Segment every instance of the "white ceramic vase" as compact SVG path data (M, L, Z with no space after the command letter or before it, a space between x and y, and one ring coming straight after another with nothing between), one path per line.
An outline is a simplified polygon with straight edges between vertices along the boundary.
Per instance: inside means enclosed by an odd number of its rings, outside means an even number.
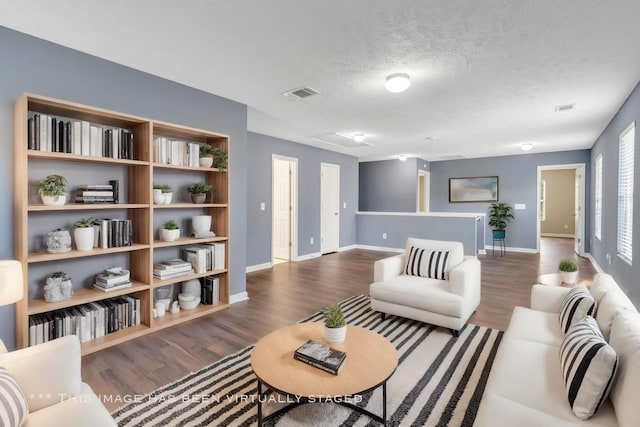
M74 236L76 245L76 249L80 251L88 251L93 249L94 239L94 227L87 227L81 228L79 227L74 229Z
M45 195L42 193L40 193L41 197L41 199L44 205L53 206L64 205L66 202L67 196L66 194L58 196L49 196Z
M163 193L164 199L164 204L170 204L171 202L173 193L171 192L167 193Z
M326 341L331 344L336 344L341 343L345 340L347 331L347 325L341 327L335 328L330 328L325 325L324 328L324 333Z
M200 167L203 167L208 168L212 166L213 162L213 157L207 156L209 157L200 157L199 159L199 163Z
M209 215L198 215L192 217L192 228L194 233L204 233L210 231L211 227L212 217Z
M163 194L161 189L153 189L153 199L155 204L163 204L164 202L164 194Z
M562 282L568 284L575 284L577 279L578 273L578 271L573 272L569 272L561 271L559 272Z
M180 236L180 229L170 230L162 228L161 231L161 239L164 241L173 241L177 240Z

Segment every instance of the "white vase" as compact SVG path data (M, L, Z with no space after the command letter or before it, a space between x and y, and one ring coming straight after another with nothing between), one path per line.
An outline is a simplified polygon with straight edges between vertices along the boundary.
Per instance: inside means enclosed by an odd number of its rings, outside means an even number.
M153 199L155 204L163 204L165 199L161 189L153 189Z
M326 341L331 344L336 344L341 343L346 339L347 325L341 327L335 328L330 328L325 325L324 329L324 333Z
M173 241L177 240L180 236L180 229L170 230L162 228L161 231L161 239L164 241Z
M213 158L209 156L207 157L200 157L199 159L199 163L200 167L203 167L208 168L212 166L213 162Z
M210 231L212 218L210 215L198 215L192 217L192 228L194 233L204 233Z
M44 205L53 206L64 205L66 202L67 196L66 194L57 196L49 196L45 195L42 193L40 193L41 197L41 199Z
M80 251L88 251L93 249L94 239L94 227L85 227L81 228L79 227L74 229L74 236L76 245L76 249Z
M164 199L164 204L171 204L172 197L173 193L171 192L167 193L163 193Z
M577 279L578 273L578 271L573 272L569 272L561 271L559 272L562 282L568 284L575 284Z

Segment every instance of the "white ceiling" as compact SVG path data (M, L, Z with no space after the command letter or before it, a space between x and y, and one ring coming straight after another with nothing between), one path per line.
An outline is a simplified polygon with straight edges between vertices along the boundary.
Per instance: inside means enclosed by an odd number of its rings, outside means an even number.
M363 160L384 159L401 153L433 161L455 156L476 157L519 154L521 142L534 141L533 153L590 148L640 79L640 1L636 0L279 0L56 0L0 0L1 25L246 104L250 131L350 154ZM347 135L363 132L372 146L341 149L309 137L337 132ZM392 72L410 73L413 85L404 93L392 94L383 89L385 77ZM304 85L311 86L322 94L298 101L284 96L282 92ZM575 103L575 111L554 113L555 105Z

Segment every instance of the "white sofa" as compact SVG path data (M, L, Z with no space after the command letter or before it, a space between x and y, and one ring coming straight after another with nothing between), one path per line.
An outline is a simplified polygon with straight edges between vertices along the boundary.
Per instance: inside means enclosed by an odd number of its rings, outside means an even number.
M89 386L81 380L81 354L80 343L75 334L42 344L7 353L5 345L0 340L0 366L5 368L18 384L28 403L29 414L23 427L34 427L38 426L55 427L117 427L116 423Z
M464 256L463 244L459 242L442 241L408 238L405 253L377 261L374 266L374 283L370 284L371 307L375 311L404 317L448 328L456 336L480 303L481 265L476 256ZM448 251L450 256L447 265L448 280L443 280L404 274L405 263L412 246L433 251Z
M595 318L603 334L618 355L618 370L608 398L595 415L585 421L580 421L574 414L569 404L562 377L559 350L563 336L560 327L559 315L563 299L569 288L536 284L532 287L531 308L515 307L509 326L503 337L492 367L474 426L483 427L598 426L640 427L640 406L637 401L640 390L640 314L610 276L606 274L598 274L594 279L590 291L597 305Z

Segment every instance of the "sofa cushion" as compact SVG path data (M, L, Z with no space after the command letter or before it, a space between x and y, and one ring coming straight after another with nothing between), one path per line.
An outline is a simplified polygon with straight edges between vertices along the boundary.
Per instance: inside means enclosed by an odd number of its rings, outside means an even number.
M563 340L560 349L560 358L563 378L570 406L577 417L582 420L590 418L599 408L607 398L617 371L618 359L614 350L604 339L595 320L591 316L587 316L568 331Z
M448 273L459 264L463 262L464 258L464 248L462 242L432 240L413 238L408 238L405 247L405 260L407 259L411 248L413 247L421 249L426 249L430 251L449 251L449 256L446 271Z
M600 304L600 302L606 293L613 290L620 290L617 284L611 275L604 273L598 273L594 278L592 283L590 287L590 291L592 295L596 301L596 304Z
M518 306L515 306L508 328L505 333L505 337L516 338L559 347L562 340L562 334L558 320L558 313L551 313L540 311Z
M593 297L585 287L580 286L572 289L569 291L563 300L559 318L560 318L561 330L565 335L571 327L583 319L588 315L594 315L595 311L595 300Z
M621 427L635 427L640 426L640 405L638 405L638 397L640 393L640 313L634 311L622 310L616 314L613 320L611 329L610 344L618 354L619 360L618 374L610 393L610 398L612 402Z
M449 251L432 251L415 247L411 247L406 262L404 273L408 275L418 276L442 280L448 280L447 265L450 254Z
M614 317L618 311L626 309L629 310L636 311L633 304L622 290L616 288L605 293L597 305L596 315L595 318L604 337L607 341L609 340L612 322Z
M26 399L18 384L5 368L0 367L0 425L8 427L18 427L23 425L28 415L28 408Z

